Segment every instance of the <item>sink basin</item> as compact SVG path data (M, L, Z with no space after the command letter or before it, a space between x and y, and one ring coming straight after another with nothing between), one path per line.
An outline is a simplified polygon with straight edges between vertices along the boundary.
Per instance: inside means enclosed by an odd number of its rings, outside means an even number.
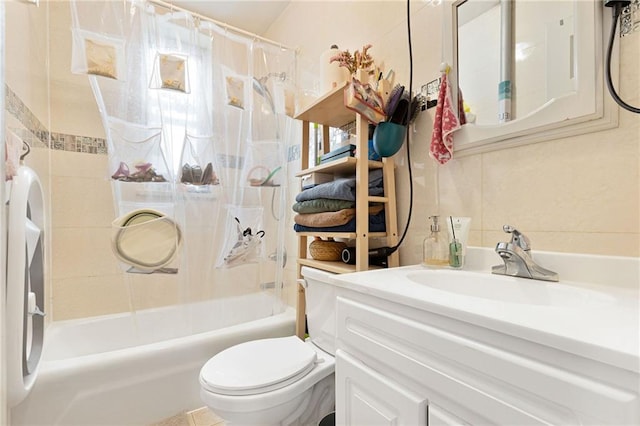
M528 279L497 275L481 272L458 271L445 269L441 270L425 270L408 272L407 277L410 281L441 291L465 296L485 299L500 302L533 305L568 307L593 307L611 305L616 302L616 298L611 295L598 291L560 283L551 283Z

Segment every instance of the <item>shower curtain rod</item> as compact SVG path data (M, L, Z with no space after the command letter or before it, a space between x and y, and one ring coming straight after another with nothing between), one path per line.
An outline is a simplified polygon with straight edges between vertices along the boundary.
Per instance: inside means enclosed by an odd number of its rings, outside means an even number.
M227 24L206 16L175 5L171 3L160 0L146 0L150 3L162 7L171 11L179 11L189 13L195 17L213 23L226 29L252 38L257 39L281 48L290 50L295 52L297 50L290 47L250 32Z

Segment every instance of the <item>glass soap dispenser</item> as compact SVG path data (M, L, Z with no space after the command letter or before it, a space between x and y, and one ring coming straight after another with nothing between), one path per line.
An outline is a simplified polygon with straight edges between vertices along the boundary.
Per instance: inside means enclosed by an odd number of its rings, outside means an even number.
M431 233L424 239L423 246L423 260L422 264L427 267L436 268L444 267L449 265L449 247L447 239L440 229L438 215L428 217L433 221L430 227Z

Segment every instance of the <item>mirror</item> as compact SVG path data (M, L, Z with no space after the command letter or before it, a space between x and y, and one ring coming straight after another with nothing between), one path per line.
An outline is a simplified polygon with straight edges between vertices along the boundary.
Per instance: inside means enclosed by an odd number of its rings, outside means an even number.
M543 2L478 1L468 0L456 7L458 40L458 72L459 86L464 96L468 111L476 117L475 123L479 125L496 124L527 116L547 102L575 91L576 84L573 13L573 5L571 1ZM500 90L502 82L510 82L510 94ZM504 44L501 36L506 33L508 37ZM485 50L483 46L496 46Z
M594 126L602 128L613 127L617 122L605 104L602 75L603 52L602 43L603 31L602 4L597 0L532 1L528 0L451 0L445 6L445 59L452 67L449 76L451 87L460 89L468 122L454 136L454 149L461 152L496 149L500 146L527 143L595 130Z

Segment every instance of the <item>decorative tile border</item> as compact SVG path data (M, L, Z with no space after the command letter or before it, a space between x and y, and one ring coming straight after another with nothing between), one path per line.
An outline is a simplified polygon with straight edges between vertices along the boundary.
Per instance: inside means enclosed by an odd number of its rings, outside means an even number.
M105 139L51 132L46 127L32 112L9 86L5 84L5 109L12 115L25 127L21 129L17 128L11 130L14 132L32 147L47 148L72 152L78 152L96 154L107 154L107 147Z
M102 138L97 138L82 136L77 136L52 132L51 133L51 144L53 149L75 152L89 153L94 154L107 154L107 149L106 140Z
M244 165L245 157L223 154L217 154L216 158L219 167L226 168L241 169Z
M621 13L620 20L620 35L623 36L629 35L634 32L640 30L640 0L632 0L631 3L623 8Z
M287 162L297 161L300 159L301 155L301 146L299 145L292 145L294 146L289 146L287 154Z
M24 129L10 129L13 131L32 147L41 147L45 148L49 147L49 132L45 127L10 87L5 84L5 109L19 121L24 127Z

